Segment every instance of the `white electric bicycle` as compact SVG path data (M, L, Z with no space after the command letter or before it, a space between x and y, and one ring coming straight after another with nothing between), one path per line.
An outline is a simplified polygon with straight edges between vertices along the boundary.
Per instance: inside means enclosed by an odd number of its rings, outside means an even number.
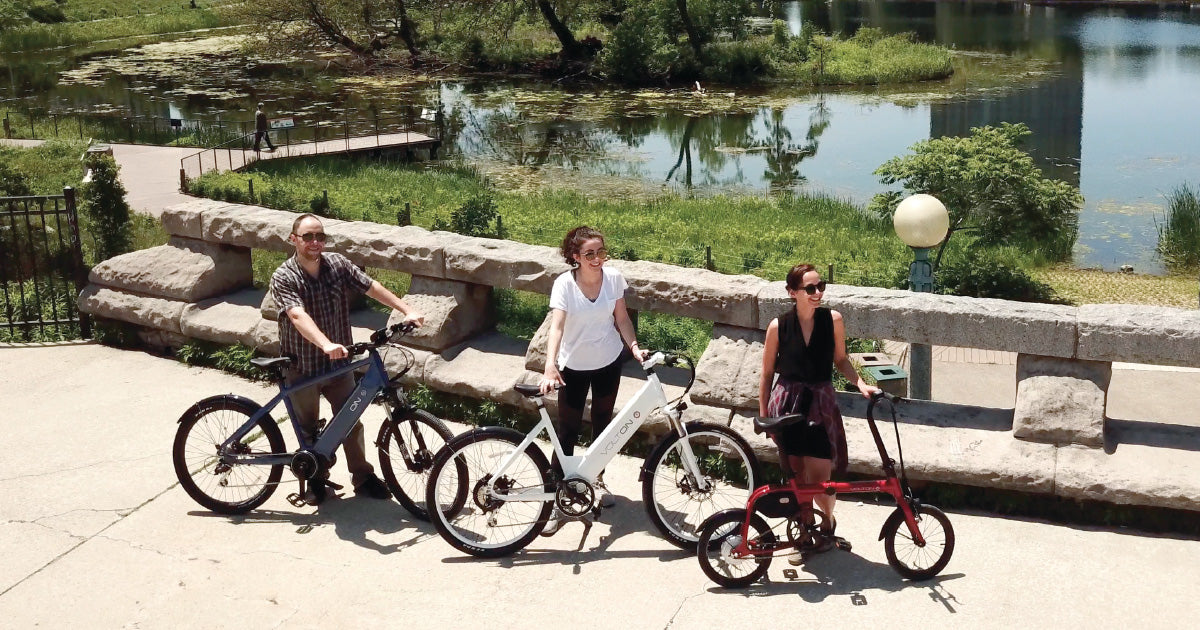
M684 423L681 418L687 405L683 400L694 382L695 370L691 359L655 351L641 364L647 381L582 455L565 456L537 385L516 385L515 390L534 401L542 418L526 436L511 428L491 427L474 429L455 438L439 451L430 473L426 498L434 525L443 538L458 550L477 557L503 556L524 548L544 529L555 506L564 517L575 520L600 515L596 478L655 411L665 414L671 429L646 459L639 474L645 507L653 523L671 543L683 549L695 549L701 522L716 512L743 506L762 478L757 458L745 440L728 427L702 422ZM680 365L689 369L688 385L679 397L669 402L654 367ZM560 466L556 470L534 440L546 431Z

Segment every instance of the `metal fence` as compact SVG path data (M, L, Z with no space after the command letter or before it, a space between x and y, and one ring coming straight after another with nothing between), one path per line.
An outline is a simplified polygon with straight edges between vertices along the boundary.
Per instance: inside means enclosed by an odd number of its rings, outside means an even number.
M217 145L242 136L253 129L253 121L210 121L180 118L164 118L148 116L119 116L107 114L44 112L11 109L5 111L0 123L5 138L30 139L76 139L84 141L88 139L133 144L164 145L171 144L202 147Z
M88 316L77 311L76 298L86 285L87 273L84 266L74 189L67 187L62 195L42 196L0 197L0 336L0 341L9 342L55 341L91 337L91 323Z
M290 118L291 125L267 131L271 142L276 148L273 157L291 157L390 149L408 151L416 148L429 147L435 151L440 144L442 133L441 114L427 109L409 107L398 115L368 118L308 119ZM255 132L249 132L181 159L181 188L186 189L186 181L210 171L238 170L258 160L262 155L255 147ZM268 145L264 140L259 147L264 148Z

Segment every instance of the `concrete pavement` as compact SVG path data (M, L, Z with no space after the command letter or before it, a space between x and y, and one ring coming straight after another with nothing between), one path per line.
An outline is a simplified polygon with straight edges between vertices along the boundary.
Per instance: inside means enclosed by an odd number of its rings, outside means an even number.
M0 613L4 627L377 627L398 625L519 627L672 628L874 627L914 624L924 627L1184 627L1198 616L1200 545L1193 539L951 512L957 535L956 553L942 576L925 583L905 583L888 567L877 534L889 508L844 501L839 504L839 531L855 544L853 553L831 552L808 563L793 580L782 575L788 563L776 559L766 581L744 591L726 592L707 580L694 559L651 533L635 479L637 461L621 457L606 475L620 502L587 532L577 523L509 558L485 562L462 556L395 503L345 497L314 508L294 508L283 499L292 486L285 484L265 506L244 517L215 516L192 502L175 481L169 455L177 418L192 402L207 395L232 391L265 401L265 388L212 370L190 368L170 360L86 343L43 347L0 347L0 390L7 401L0 422L7 447L0 465ZM334 480L348 481L340 464ZM367 421L373 437L378 419Z

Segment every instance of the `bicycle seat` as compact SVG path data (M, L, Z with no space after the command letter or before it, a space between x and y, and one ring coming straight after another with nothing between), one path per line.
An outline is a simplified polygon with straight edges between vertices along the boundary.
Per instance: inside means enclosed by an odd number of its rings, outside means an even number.
M541 393L539 385L519 384L514 386L514 390L526 397L533 398L541 395Z
M756 434L765 433L774 433L780 431L784 428L798 423L807 421L807 414L798 413L775 417L756 417L754 420L754 430Z
M286 356L271 358L267 357L253 358L250 362L254 365L268 371L272 371L277 370L281 371L289 366L292 359Z

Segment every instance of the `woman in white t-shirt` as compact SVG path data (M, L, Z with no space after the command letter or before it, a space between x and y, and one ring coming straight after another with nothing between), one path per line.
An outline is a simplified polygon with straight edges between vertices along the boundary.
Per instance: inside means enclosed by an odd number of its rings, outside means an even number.
M633 324L626 310L624 296L627 285L619 270L604 267L607 256L603 234L587 226L580 226L570 231L562 242L561 253L573 269L556 278L550 297L552 319L548 338L546 367L540 383L541 392L547 393L556 385L561 385L557 431L565 454L571 455L582 428L583 412L589 388L592 394L591 421L594 435L599 435L612 419L620 377L620 357L626 343L636 358L644 359L647 354L639 349ZM606 490L602 495L601 506L610 507L614 499ZM558 526L550 526L549 533L557 532Z

